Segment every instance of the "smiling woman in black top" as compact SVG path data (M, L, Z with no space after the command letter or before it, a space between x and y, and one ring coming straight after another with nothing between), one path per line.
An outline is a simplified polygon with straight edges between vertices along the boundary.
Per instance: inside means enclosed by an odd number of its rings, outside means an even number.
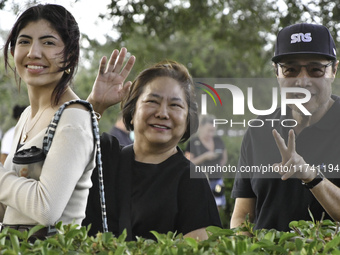
M208 183L206 177L190 179L190 167L192 163L186 159L177 145L180 141L186 141L192 133L196 132L198 124L197 107L195 100L193 81L186 68L178 63L169 61L157 64L141 72L132 84L128 94L121 103L124 122L127 128L134 131L135 140L133 145L126 147L122 150L115 138L107 134L102 134L102 142L103 162L109 230L118 235L126 228L130 240L138 236L146 238L153 238L152 230L162 233L170 231L201 239L207 239L205 228L211 225L221 226L216 204ZM106 94L106 100L99 96L108 91L108 86L101 87L97 84L88 99L98 110L108 108L102 105L110 105L116 103L120 96L116 93ZM100 207L95 198L97 190L95 187L90 193L87 217L84 224L92 223L92 235L101 230L97 219ZM120 73L121 62L117 61L115 68L115 59L110 61L112 65L111 72L126 75L125 69ZM95 173L92 178L97 178Z

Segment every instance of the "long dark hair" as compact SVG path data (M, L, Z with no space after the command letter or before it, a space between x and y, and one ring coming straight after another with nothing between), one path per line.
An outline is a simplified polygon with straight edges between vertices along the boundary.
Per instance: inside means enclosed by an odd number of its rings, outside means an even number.
M15 69L10 66L8 53L14 54L16 42L20 31L31 22L35 22L41 20L45 20L49 22L52 27L56 30L62 39L65 46L63 52L60 53L63 55L63 61L64 67L59 68L59 72L65 72L52 93L53 104L57 105L61 97L68 85L72 80L78 65L80 48L79 43L80 34L78 25L72 14L66 10L63 6L51 4L40 5L40 4L29 8L21 14L15 23L9 35L4 48L4 57L6 70L10 67L16 73Z

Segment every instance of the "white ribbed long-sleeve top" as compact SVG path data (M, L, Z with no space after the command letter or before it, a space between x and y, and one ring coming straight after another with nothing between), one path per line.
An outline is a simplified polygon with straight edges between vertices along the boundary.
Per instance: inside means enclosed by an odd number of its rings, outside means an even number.
M44 161L37 163L25 165L14 164L12 161L22 131L26 121L30 113L30 106L23 113L17 124L15 131L13 147L3 167L0 163L0 221L6 224L35 224L52 225L62 220L63 224L75 223L80 225L84 217L89 189L92 185L91 180L91 175L95 165L95 150L90 113L82 109L72 108L66 108L62 114L50 149ZM46 128L26 143L19 150L27 149L33 146L41 148Z

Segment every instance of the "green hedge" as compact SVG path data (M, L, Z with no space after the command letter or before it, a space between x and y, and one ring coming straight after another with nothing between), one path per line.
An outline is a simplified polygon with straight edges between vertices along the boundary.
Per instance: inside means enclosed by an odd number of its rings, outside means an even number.
M136 241L125 242L126 235L125 231L120 237L115 237L110 233L99 233L94 237L88 237L88 230L84 227L78 228L77 225L62 225L62 223L57 223L57 229L61 232L44 240L37 240L33 243L29 243L28 239L40 226L35 227L28 232L20 232L16 230L5 228L0 234L0 254L7 254L117 254L198 254L311 254L340 254L340 224L327 220L322 221L295 221L290 223L291 232L281 232L274 230L259 230L253 231L253 224L247 223L242 227L235 229L222 229L215 227L208 227L209 239L204 241L197 241L191 238L183 238L182 234L176 235L175 233L161 234L154 232L153 233L158 241L148 240L140 238ZM254 236L250 237L241 234L244 230L250 232Z

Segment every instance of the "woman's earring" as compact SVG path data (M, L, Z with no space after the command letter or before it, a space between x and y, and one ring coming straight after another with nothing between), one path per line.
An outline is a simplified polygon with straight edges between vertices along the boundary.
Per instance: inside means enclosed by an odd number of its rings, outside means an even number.
M65 71L66 74L70 74L71 70L70 68L66 70Z

